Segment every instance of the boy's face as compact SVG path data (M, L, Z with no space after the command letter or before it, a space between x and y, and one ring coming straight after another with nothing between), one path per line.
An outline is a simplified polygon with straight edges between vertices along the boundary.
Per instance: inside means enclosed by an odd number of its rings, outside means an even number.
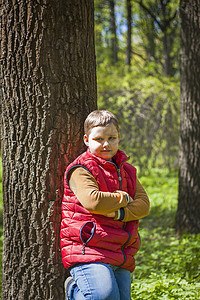
M84 141L86 145L87 146L88 146L90 150L93 154L106 160L111 161L113 156L117 153L118 149L118 145L120 140L120 136L118 131L115 125L111 123L112 124L110 124L106 126L100 126L92 128L89 135L90 136L84 135Z

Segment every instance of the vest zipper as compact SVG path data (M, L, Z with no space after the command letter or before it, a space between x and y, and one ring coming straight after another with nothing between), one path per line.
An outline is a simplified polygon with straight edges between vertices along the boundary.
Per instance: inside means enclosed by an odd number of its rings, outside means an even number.
M119 169L117 166L114 162L109 162L114 165L117 171L118 178L119 182L119 190L121 190L122 182L121 174L120 170L123 163L129 159L130 158L125 159L124 162L123 160L119 166Z
M120 169L117 168L118 177L119 183L119 190L121 190L122 180L121 176Z
M131 238L131 236L130 232L126 231L125 228L126 223L124 222L123 226L123 230L128 233L129 236L126 242L122 245L121 250L124 257L124 261L123 262L120 266L123 266L125 263L127 259L125 254L124 249L125 245L128 243ZM127 160L127 159L123 161L122 161L118 169L115 163L113 163L117 171L119 183L119 190L121 190L122 183L121 172L120 172L122 164Z
M125 228L126 223L124 222L123 226L123 230L128 233L129 236L126 242L122 245L121 250L124 257L124 261L123 262L120 266L120 267L124 265L126 261L127 258L126 257L124 250L125 245L128 243L131 238L131 236L130 232L126 231ZM120 165L119 164L119 169L115 163L111 162L110 163L114 165L117 171L119 183L119 190L121 190L122 182L121 174L120 170L123 163L129 159L125 159L127 160L122 161Z
M131 236L130 232L126 231L125 228L125 224L127 223L124 223L123 228L124 231L128 233L129 236L126 242L122 245L121 250L124 257L124 261L123 262L120 266L120 267L124 265L126 261L127 258L126 257L124 250L125 245L130 241L131 237Z

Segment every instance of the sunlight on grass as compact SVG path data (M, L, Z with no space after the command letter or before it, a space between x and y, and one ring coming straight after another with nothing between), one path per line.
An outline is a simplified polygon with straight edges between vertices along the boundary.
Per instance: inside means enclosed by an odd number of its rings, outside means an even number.
M200 295L200 267L199 263L200 255L200 235L186 235L178 239L175 234L174 227L175 214L177 206L178 188L178 180L176 175L170 174L164 170L154 169L150 177L146 177L139 178L146 189L151 202L151 211L149 216L140 221L140 232L142 243L141 248L136 257L136 268L133 274L132 293L132 298L137 300L142 299L199 299Z

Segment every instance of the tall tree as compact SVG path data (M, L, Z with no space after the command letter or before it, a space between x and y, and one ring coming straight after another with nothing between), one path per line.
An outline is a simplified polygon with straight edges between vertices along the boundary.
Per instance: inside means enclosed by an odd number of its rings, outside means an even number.
M140 33L139 34L139 35L141 39L141 47L144 48L147 60L147 62L157 61L157 56L156 46L157 38L156 27L155 22L152 17L150 17L146 10L140 8L138 12L139 19L137 21L137 28Z
M178 233L188 232L195 233L200 233L200 147L200 67L199 63L200 51L200 0L180 0L180 7L181 29L181 110L180 143L180 153L179 190L178 208L176 216L176 229Z
M174 38L176 37L175 33L177 28L178 23L176 20L177 10L177 6L178 2L173 0L167 0L153 1L149 0L145 2L142 0L134 0L134 2L138 3L142 10L144 10L152 19L157 25L157 27L162 33L163 55L162 53L163 61L163 71L166 76L173 76L172 51L172 47L174 42Z
M126 0L127 16L127 41L126 58L126 64L130 66L131 64L131 60L132 46L132 42L131 44L132 38L132 7L131 0Z
M2 138L4 221L3 277L2 288L2 300L17 299L52 299L57 300L64 299L63 283L65 274L61 259L59 239L61 212L61 202L63 191L63 175L66 165L83 150L82 136L83 132L83 122L87 114L96 107L96 84L94 38L93 2L89 0L73 1L58 0L18 1L2 0L1 15L1 58L2 66L1 70L2 88Z
M118 44L117 33L116 26L115 9L115 0L108 0L109 4L110 12L110 22L111 40L111 51L112 49L111 55L111 59L113 63L116 63L118 60Z
M105 58L110 58L111 54L111 44L110 23L110 11L108 3L108 0L94 0L95 14L95 47L97 60L97 64L104 62Z

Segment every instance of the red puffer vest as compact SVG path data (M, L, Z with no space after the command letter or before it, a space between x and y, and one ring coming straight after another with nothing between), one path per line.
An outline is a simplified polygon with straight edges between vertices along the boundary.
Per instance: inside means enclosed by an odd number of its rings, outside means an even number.
M125 161L129 159L122 151L118 150L117 154L113 157L114 163L105 160L92 154L89 149L71 163L66 169L64 181L64 195L62 205L62 217L60 237L61 237L61 248L63 263L67 269L78 263L100 262L122 267L127 269L132 272L135 267L135 263L134 256L140 248L140 241L138 233L138 220L125 223L105 216L91 213L81 205L78 199L70 189L68 182L70 172L77 166L85 168L91 172L97 181L100 191L113 192L117 190L122 190L126 192L134 199L136 180L136 169Z

